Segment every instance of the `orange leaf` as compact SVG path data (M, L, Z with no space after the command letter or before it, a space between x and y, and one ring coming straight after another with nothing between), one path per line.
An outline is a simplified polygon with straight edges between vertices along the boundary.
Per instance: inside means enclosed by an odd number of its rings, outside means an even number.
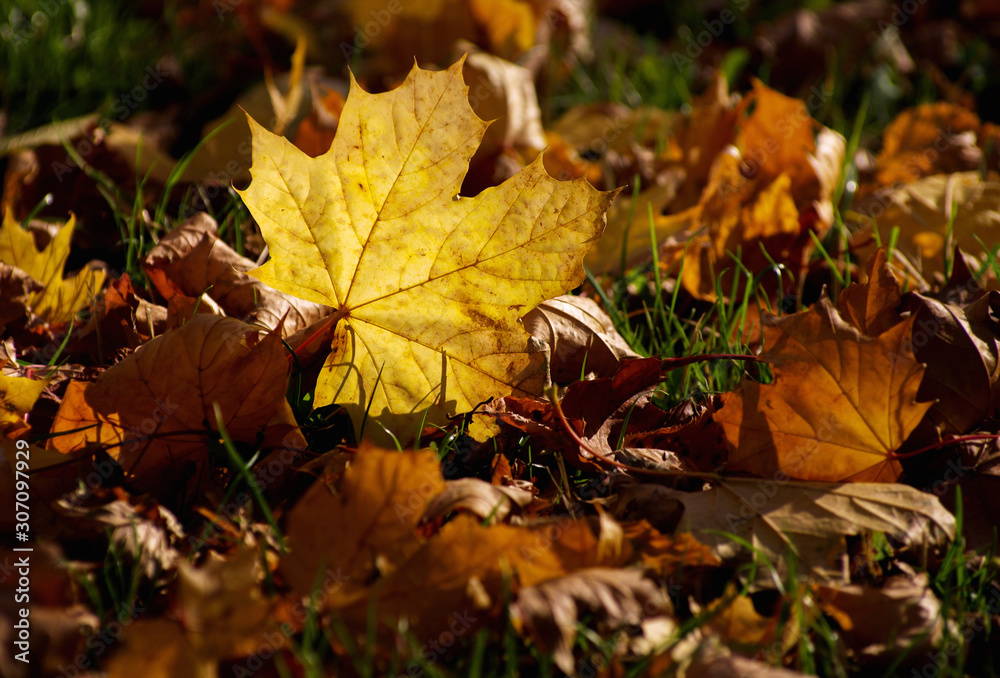
M260 335L257 329L231 318L197 314L182 327L155 338L87 386L72 381L54 421L49 447L68 454L93 441L109 447L109 451L137 487L175 492L177 481L197 480L208 456L206 434L214 435L216 423L214 404L221 408L223 424L232 439L255 444L262 428L268 438L280 437L296 424L285 397L287 384L285 352L276 334ZM301 435L294 431L285 438L293 447L305 447Z
M403 453L379 449L365 443L358 451L350 466L338 480L336 495L323 483L316 483L295 506L288 518L288 540L292 555L281 561L281 571L294 589L304 595L314 590L318 577L344 583L347 588L341 593L366 587L377 574L387 575L422 545L415 530L429 500L444 491L445 485L437 458L433 452ZM336 532L331 532L330 525L337 525Z
M924 369L902 345L909 335L912 319L899 323L876 338L868 338L846 323L825 298L810 310L781 318L764 317L765 352L762 357L774 366L775 384L748 383L742 390L723 396L723 407L712 416L722 425L730 452L728 470L768 476L780 471L790 477L804 480L892 482L900 476L901 466L892 456L932 405L914 402Z

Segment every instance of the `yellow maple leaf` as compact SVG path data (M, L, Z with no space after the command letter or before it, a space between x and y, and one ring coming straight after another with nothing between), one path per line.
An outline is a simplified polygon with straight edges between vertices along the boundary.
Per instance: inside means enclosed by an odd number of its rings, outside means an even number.
M62 226L46 247L40 251L36 247L32 234L20 227L11 212L7 209L0 231L0 260L17 267L44 286L41 290L31 293L28 304L31 311L46 323L68 323L77 311L85 307L102 286L105 276L103 271L85 268L72 277L63 279L63 271L69 252L76 218L72 215L67 223Z
M433 405L428 422L449 412L467 411L491 397L538 392L545 380L543 354L522 327L520 318L535 306L576 286L583 278L582 259L603 230L606 210L616 193L598 191L581 179L561 183L547 174L540 158L507 181L470 199L458 196L469 162L489 124L474 114L462 76L462 60L443 72L430 72L415 67L397 90L374 95L361 90L353 79L332 148L315 159L251 121L253 136L252 182L242 195L268 243L272 259L249 274L288 294L334 307L337 325L332 349L316 385L316 405L339 403L347 409L359 429L367 408L386 428L412 433L421 412Z
M0 375L0 432L5 432L12 437L28 428L24 421L24 415L31 411L35 403L49 383L47 379L40 380L20 377Z

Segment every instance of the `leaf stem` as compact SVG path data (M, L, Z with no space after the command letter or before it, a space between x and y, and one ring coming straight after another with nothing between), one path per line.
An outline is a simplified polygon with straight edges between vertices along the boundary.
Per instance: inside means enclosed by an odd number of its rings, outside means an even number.
M887 454L887 459L903 459L917 456L926 452L936 449L944 447L953 443L972 441L996 439L1000 439L1000 434L973 434L946 439L910 452L902 453L898 454L894 453Z

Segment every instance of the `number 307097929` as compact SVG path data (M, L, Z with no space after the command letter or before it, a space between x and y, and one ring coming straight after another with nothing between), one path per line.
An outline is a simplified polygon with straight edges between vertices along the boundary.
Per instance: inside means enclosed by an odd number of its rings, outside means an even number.
M18 541L26 541L30 529L28 523L30 515L28 503L30 496L29 477L27 473L29 468L30 454L29 444L23 440L19 440L16 444L17 449L15 457L15 488L16 492L15 499L15 531L25 536L17 535Z

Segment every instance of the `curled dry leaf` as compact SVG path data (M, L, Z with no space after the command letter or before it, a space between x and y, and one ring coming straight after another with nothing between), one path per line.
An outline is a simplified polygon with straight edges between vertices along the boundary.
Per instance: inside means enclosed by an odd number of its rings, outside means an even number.
M513 623L518 626L544 651L551 653L557 666L568 675L576 675L577 668L572 649L581 617L590 613L602 627L613 630L628 625L637 625L647 618L654 617L666 610L668 603L659 588L638 570L628 569L590 568L520 590L511 608Z
M837 560L846 553L843 537L869 531L889 534L906 548L940 549L955 538L956 520L941 504L937 497L904 485L876 483L827 484L795 482L780 474L773 480L729 479L706 491L685 493L667 490L663 493L680 501L685 509L681 525L722 558L735 556L740 547L726 536L709 532L715 530L736 535L747 541L781 573L787 550L794 553L799 573L804 575L811 572L821 577L838 577ZM770 580L770 575L762 569L760 577Z
M469 162L487 126L470 108L460 60L446 71L430 72L414 67L404 83L388 93L369 95L353 83L330 152L314 159L252 122L254 155L253 180L242 195L267 240L272 258L250 274L281 291L336 309L333 348L317 381L316 405L342 404L359 430L367 412L390 430L413 431L421 420L441 423L449 413L470 411L493 396L538 393L545 383L544 354L523 328L519 317L546 299L564 293L583 280L582 258L603 229L604 213L615 194L599 192L582 179L560 183L548 175L539 159L499 186L473 197L457 199Z
M526 330L537 339L545 342L550 347L550 376L555 383L565 384L582 379L587 374L593 374L599 377L610 377L617 372L623 358L636 358L641 357L632 350L617 331L608 315L592 299L571 295L562 295L553 299L545 301L522 318Z
M282 337L288 337L332 312L329 307L285 294L246 274L256 266L254 262L240 255L217 237L217 226L214 219L201 212L160 239L144 261L144 270L159 292L168 302L178 295L197 298L204 294L219 304L227 315L254 322L273 330L281 326Z
M182 327L151 340L121 362L105 371L95 383L71 382L54 420L48 447L69 455L93 442L106 446L135 487L156 493L177 492L189 482L197 482L209 455L205 435L216 435L215 405L220 408L224 427L232 439L256 444L262 431L266 448L282 444L292 449L306 446L285 397L287 386L287 364L283 347L275 334L265 334L235 319L198 314Z
M858 585L836 586L819 585L816 590L823 611L837 621L847 648L860 663L865 666L892 667L900 673L916 662L925 662L927 652L938 646L942 638L945 623L940 602L929 588L927 574L922 572L915 575L899 575L890 577L879 590ZM901 656L907 658L900 664L895 663Z
M722 407L712 416L722 427L730 451L727 469L767 477L779 473L796 479L826 481L895 481L901 474L901 464L893 456L932 405L915 401L924 369L906 348L913 318L897 324L874 339L865 336L845 322L825 297L808 311L779 318L768 316L763 319L765 349L761 357L773 366L775 381L770 385L748 382L739 390L722 397Z
M183 538L184 532L179 521L169 510L147 499L143 504L132 503L126 499L117 499L101 506L83 508L64 497L57 505L63 514L76 518L86 519L102 533L110 528L111 547L128 558L138 554L137 566L146 578L152 581L157 580L163 573L172 572L182 559L176 547L179 540Z
M43 287L29 294L27 304L32 313L45 323L65 323L70 321L77 312L88 305L103 285L105 272L88 267L80 270L74 276L64 279L63 270L69 255L70 245L75 225L75 217L71 216L68 222L61 226L42 250L37 249L33 236L16 222L11 212L7 209L0 230L0 261L19 268Z
M514 487L493 485L476 478L463 478L447 482L443 491L431 500L424 510L420 522L432 522L444 517L454 511L466 511L491 524L510 521L510 517L518 515L521 509L526 507L532 502L534 495L531 491Z
M943 303L918 293L908 293L904 299L904 308L912 312L914 319L910 344L917 360L928 365L916 397L923 401L935 401L913 436L918 447L947 435L965 433L987 416L995 413L1000 403L1000 292L992 291L964 306Z

